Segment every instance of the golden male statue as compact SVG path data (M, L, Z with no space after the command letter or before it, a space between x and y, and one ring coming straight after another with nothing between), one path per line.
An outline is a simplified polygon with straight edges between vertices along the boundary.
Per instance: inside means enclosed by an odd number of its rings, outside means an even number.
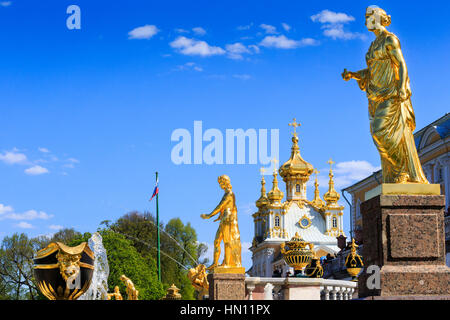
M237 210L235 196L232 190L232 186L230 182L230 178L226 175L223 175L217 178L220 186L225 192L218 206L209 214L202 214L200 218L208 219L220 213L219 217L215 221L220 221L219 227L216 233L214 244L214 263L206 270L213 270L216 272L222 272L227 273L226 269L229 268L229 273L244 273L245 271L241 264L241 245L237 217ZM222 264L217 268L220 255L220 245L223 240L224 246L224 259Z
M139 300L138 298L139 292L135 287L133 283L129 278L124 275L121 275L120 280L123 281L126 287L127 299L130 300Z
M209 286L209 282L208 284L206 269L205 265L201 264L200 263L197 267L189 269L188 273L187 275L193 286L198 292L198 300L202 300L204 296L208 294Z
M115 286L114 291L113 293L108 293L107 296L107 300L112 300L113 297L114 299L115 300L123 300L123 298L120 292L120 290L118 286Z
M399 39L385 28L391 24L391 17L382 9L375 6L367 7L365 19L368 30L374 33L376 37L371 44L366 56L367 68L356 72L350 72L345 69L342 75L344 80L356 79L361 90L366 91L369 103L369 114L371 135L380 154L383 179L383 183L413 183L428 184L418 157L413 135L415 128L415 117L410 98L411 92L407 68L402 52Z

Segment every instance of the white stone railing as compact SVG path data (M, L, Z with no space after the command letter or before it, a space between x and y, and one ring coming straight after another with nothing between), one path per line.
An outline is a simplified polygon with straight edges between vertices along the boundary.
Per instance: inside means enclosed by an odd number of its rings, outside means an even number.
M293 277L283 278L271 278L245 277L246 293L246 299L251 300L351 300L357 287L357 282L339 280L316 278L297 278Z

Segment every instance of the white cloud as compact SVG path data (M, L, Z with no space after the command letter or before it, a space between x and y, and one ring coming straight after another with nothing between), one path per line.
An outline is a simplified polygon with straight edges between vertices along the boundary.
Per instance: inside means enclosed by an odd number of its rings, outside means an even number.
M132 30L128 33L129 37L129 39L150 39L160 31L155 25L146 25L144 26L138 27Z
M4 219L15 220L47 220L53 217L53 215L47 213L42 211L33 210L29 210L22 213L18 213L10 206L6 206L2 204L0 204L0 220L6 220Z
M74 163L79 163L80 161L78 159L74 158L70 158L66 160L69 162Z
M33 228L33 225L29 224L31 223L23 222L23 221L15 225L18 227L28 229Z
M207 43L205 41L201 41L184 37L185 36L180 36L169 44L171 47L178 50L181 54L194 56L196 55L204 57L209 56L218 55L222 55L226 53L226 51L219 47L215 46L211 46Z
M182 71L191 70L199 72L202 72L203 70L203 68L197 65L193 62L188 62L183 65L180 65L176 67L174 71Z
M355 18L344 13L337 13L326 9L315 15L311 16L311 20L314 22L319 21L317 22L324 23L329 23L333 24L340 23L347 23L355 20Z
M366 36L363 34L345 31L343 27L343 25L339 24L337 25L327 26L324 31L324 35L333 39L334 40L338 39L347 40L358 38L362 39L366 39Z
M17 153L17 149L13 149L12 151L7 151L1 154L0 155L0 161L3 161L4 163L11 164L23 164L27 163L27 157L25 154L18 152Z
M262 24L261 23L260 28L264 29L266 34L275 34L277 33L276 29L277 28L271 25L266 24Z
M229 58L239 60L243 59L243 54L250 54L251 52L246 46L239 42L232 44L228 44L226 45L227 55Z
M43 153L49 153L50 151L46 148L39 147L38 150Z
M49 228L53 230L58 230L63 229L63 226L59 225L50 225Z
M10 1L2 1L1 3L0 1L0 6L5 7L7 7L11 5L13 3Z
M10 206L6 206L2 204L0 204L0 217L4 214L10 213L14 211L12 207Z
M49 170L41 166L37 165L34 166L29 168L24 171L26 174L31 175L39 175L47 173L49 173Z
M292 49L305 46L310 46L317 45L320 43L316 40L311 38L306 38L299 40L294 40L290 39L283 35L279 35L281 36L267 36L260 42L260 46L276 48L283 49Z
M328 37L332 38L334 40L338 39L345 40L356 39L354 38L366 39L365 35L359 33L347 31L344 30L344 24L355 20L355 18L344 13L338 13L327 10L323 10L323 11L315 15L311 16L311 21L322 23L323 34Z
M18 213L12 212L1 216L2 219L21 220L34 220L36 219L47 220L53 217L53 215L50 215L42 211L30 210L27 211L23 213Z
M342 188L347 187L371 175L382 168L380 166L376 167L366 161L362 160L351 160L337 163L333 168L335 187L338 189ZM321 170L318 176L319 184L322 188L328 187L329 178L328 176L329 172L329 168L325 168ZM314 181L313 177L308 181L308 185L313 185Z
M198 35L202 36L206 34L206 30L202 29L204 28L198 27L194 27L196 28L192 28L193 32Z
M282 26L285 31L289 31L291 28L291 26L285 23L281 23Z

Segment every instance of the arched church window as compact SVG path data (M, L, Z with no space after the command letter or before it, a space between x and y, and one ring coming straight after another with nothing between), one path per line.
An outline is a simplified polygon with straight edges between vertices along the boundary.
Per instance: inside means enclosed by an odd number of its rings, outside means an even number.
M296 192L299 193L300 193L300 185L298 184L296 184Z
M334 216L332 220L333 228L337 228L337 218L335 217Z
M275 216L275 227L279 227L280 225L280 217L279 216Z

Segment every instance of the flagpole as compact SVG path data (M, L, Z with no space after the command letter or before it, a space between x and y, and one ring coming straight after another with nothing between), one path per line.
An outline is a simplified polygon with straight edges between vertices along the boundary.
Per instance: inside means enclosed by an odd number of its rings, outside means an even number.
M159 206L158 204L159 192L157 192L156 197L156 214L157 234L157 263L158 275L158 279L161 283L161 270L160 251L160 231L159 226L160 228L159 221ZM158 172L156 172L156 181L158 185Z

